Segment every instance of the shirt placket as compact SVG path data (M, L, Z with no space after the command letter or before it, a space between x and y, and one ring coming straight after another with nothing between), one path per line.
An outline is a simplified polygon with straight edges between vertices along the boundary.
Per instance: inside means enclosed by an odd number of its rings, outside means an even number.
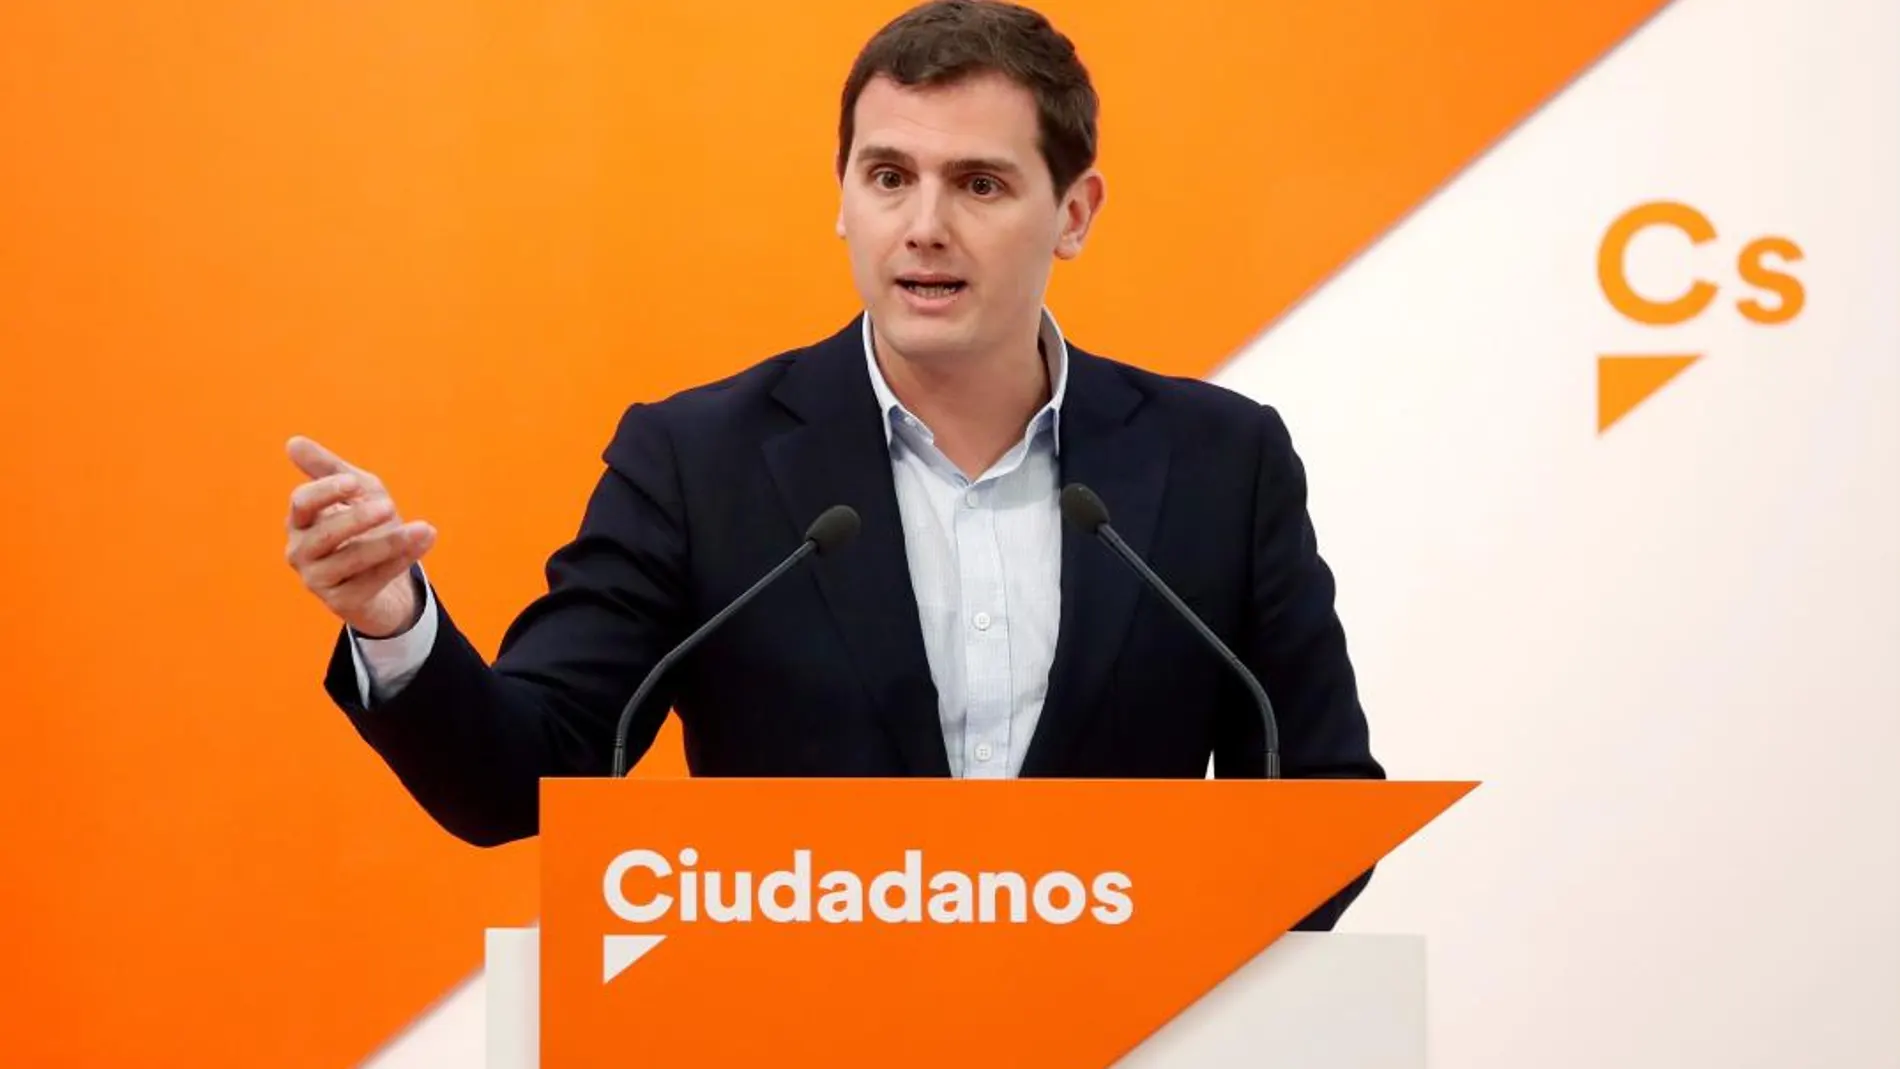
M988 503L994 481L967 486L960 495L954 514L962 612L959 626L963 645L967 714L963 745L963 775L967 778L1005 778L1009 764L1011 697L1007 611L1002 554L998 536L995 510Z

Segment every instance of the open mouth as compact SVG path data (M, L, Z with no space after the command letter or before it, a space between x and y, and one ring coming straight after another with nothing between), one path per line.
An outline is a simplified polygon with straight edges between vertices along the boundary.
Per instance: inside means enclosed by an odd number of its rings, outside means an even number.
M960 292L968 284L960 280L940 280L920 281L900 278L898 284L915 295L928 299L938 299L948 297Z

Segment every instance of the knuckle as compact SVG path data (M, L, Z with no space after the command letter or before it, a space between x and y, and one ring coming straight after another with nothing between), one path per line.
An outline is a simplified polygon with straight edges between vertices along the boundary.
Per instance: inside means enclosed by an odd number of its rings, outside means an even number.
M380 565L385 562L396 552L398 544L396 536L399 532L392 531L382 533L364 540L364 556L367 563L373 565Z
M320 522L317 537L320 546L325 553L335 551L349 539L363 530L366 518L362 508L339 507L334 511L326 514Z
M300 569L307 585L314 590L321 590L333 585L338 563L333 555L312 561L307 559Z
M292 519L293 525L300 520L304 525L308 525L320 516L322 507L333 497L333 487L321 481L306 483L294 490L291 501Z
M314 517L307 533L311 556L318 556L329 553L334 547L335 543L334 531L336 525L334 514L324 513Z
M365 536L354 541L347 547L335 554L339 561L339 581L353 579L375 564L380 558L380 539Z

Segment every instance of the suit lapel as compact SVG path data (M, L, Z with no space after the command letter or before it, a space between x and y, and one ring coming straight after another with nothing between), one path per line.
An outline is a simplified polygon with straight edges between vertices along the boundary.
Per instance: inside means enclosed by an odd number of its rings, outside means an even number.
M764 443L765 459L795 528L801 531L827 507L848 504L861 515L861 534L834 559L817 558L807 562L876 710L890 730L911 775L948 776L950 772L939 719L937 691L931 677L919 623L882 420L866 369L858 322L793 361L773 395L801 421L799 426Z
M1024 776L1061 775L1095 714L1144 587L1140 578L1094 537L1065 524L1062 534L1059 631L1044 708L1021 771ZM1164 495L1169 460L1167 438L1156 421L1138 418L1144 394L1107 363L1071 347L1070 381L1061 416L1061 466L1063 483L1078 482L1093 488L1110 510L1113 525L1135 552L1148 556Z

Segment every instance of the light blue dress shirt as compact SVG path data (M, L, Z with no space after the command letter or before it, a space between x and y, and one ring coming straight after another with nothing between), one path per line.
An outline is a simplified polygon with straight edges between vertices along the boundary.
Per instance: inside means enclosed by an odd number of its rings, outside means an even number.
M863 322L867 369L883 413L910 572L928 664L938 693L939 714L952 775L970 778L1004 778L1018 774L1042 710L1059 624L1061 522L1058 491L1059 421L1068 365L1066 345L1051 315L1044 311L1039 341L1052 385L1050 401L1028 422L1022 439L985 472L970 480L935 446L933 433L895 398L877 364L868 315Z
M969 479L935 446L933 432L896 400L876 361L869 316L862 318L866 368L882 412L911 577L928 664L939 696L939 714L952 775L970 778L1005 778L1018 774L1042 710L1059 625L1061 521L1058 492L1059 418L1069 369L1066 343L1050 312L1043 310L1038 344L1048 367L1052 398L1027 424L1022 440L978 478ZM357 684L365 705L394 696L419 671L437 637L438 617L432 586L424 576L424 607L416 625L397 637L370 639L351 633Z

